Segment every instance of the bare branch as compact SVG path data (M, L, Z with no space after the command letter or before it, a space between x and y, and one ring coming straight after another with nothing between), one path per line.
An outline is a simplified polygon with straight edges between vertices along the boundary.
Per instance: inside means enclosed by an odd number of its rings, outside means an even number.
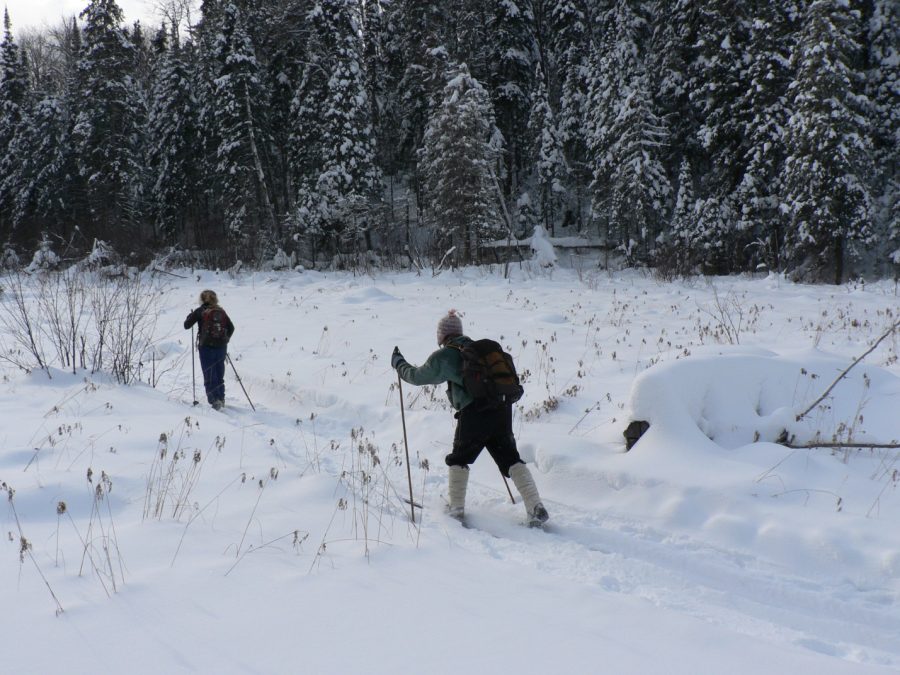
M845 369L825 391L821 396L817 399L805 410L796 417L796 421L800 421L810 412L823 401L834 388L849 372L854 367L873 351L874 351L881 342L896 331L900 325L900 321L897 321L884 333L878 338L872 346Z
M855 448L864 449L868 448L875 449L900 449L900 443L896 442L888 443L862 443L840 442L813 442L806 444L799 444L799 445L783 442L778 444L791 449L836 448Z

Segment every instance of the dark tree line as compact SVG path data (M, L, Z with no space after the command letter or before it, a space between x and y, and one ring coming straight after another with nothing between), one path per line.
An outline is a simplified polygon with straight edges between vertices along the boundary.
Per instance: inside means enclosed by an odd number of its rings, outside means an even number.
M312 265L377 254L464 263L485 258L487 241L528 236L537 224L553 235L589 236L632 262L676 273L730 273L763 268L837 282L856 272L883 272L900 262L898 143L900 132L900 5L894 0L292 0L203 0L193 25L127 26L114 0L92 0L77 18L44 33L15 38L7 15L0 50L0 243L26 253L43 240L75 252L89 250L97 237L123 252L145 257L166 250L201 250L221 261L268 261L281 249Z

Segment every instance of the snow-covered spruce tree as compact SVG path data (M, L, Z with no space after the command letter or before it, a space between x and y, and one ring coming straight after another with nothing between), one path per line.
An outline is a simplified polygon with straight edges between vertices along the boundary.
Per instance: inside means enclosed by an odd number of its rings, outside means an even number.
M148 122L147 151L151 181L149 198L156 242L171 245L180 242L188 243L185 238L188 223L196 214L191 207L199 191L199 140L197 136L197 102L192 90L189 68L177 32L170 36L164 27L156 37L154 46L158 52L158 73L152 89L151 106Z
M900 5L894 0L874 0L872 15L868 23L867 43L869 51L868 91L872 105L873 157L877 172L875 187L877 198L877 219L880 229L879 236L887 238L887 254L894 265L900 266L900 104Z
M592 172L591 190L594 219L605 234L608 243L619 246L629 259L648 258L655 241L666 223L671 186L660 158L668 141L668 132L663 120L655 113L647 75L638 45L642 43L647 26L645 18L635 11L634 0L618 0L609 16L602 51L594 50L589 96L590 108L586 132Z
M17 227L25 227L31 230L25 238L36 239L37 227L68 238L68 219L65 215L72 186L71 181L75 168L72 153L67 153L69 117L61 99L52 95L41 98L33 104L21 139L20 150L14 153L19 158L22 184L14 196L15 202L11 215Z
M311 27L305 19L313 0L281 0L273 3L258 3L250 17L252 25L257 58L262 66L261 76L265 79L269 100L266 105L267 141L261 148L264 167L270 188L269 192L276 215L277 223L276 239L279 246L290 248L285 238L284 217L292 210L295 194L289 162L292 111L292 105L303 64L307 62L306 49ZM269 251L265 257L269 260L276 251Z
M502 140L495 124L489 96L480 83L470 75L465 63L449 70L441 101L434 110L425 130L422 147L419 152L419 170L424 184L421 208L425 212L427 222L434 226L435 242L434 252L438 258L452 247L455 251L452 259L458 264L466 264L478 260L478 244L482 240L498 236L505 232L500 208L496 172Z
M557 77L560 83L560 101L557 119L559 132L567 163L570 168L568 190L573 195L572 204L563 219L563 224L576 223L581 230L582 224L581 190L590 180L585 132L588 108L587 97L590 67L589 62L593 40L591 30L596 22L588 12L591 6L574 0L561 0L552 8L550 19L556 38L553 44L558 70Z
M138 108L132 71L135 57L133 45L122 27L122 11L114 0L92 0L79 16L83 21L81 58L78 63L78 110L72 135L76 150L79 172L86 182L86 201L90 216L86 222L80 224L87 243L95 237L103 237L117 244L134 243L141 198L140 131L142 117Z
M149 113L152 96L152 89L159 66L159 55L152 47L150 38L138 20L126 34L133 46L131 70L132 91L131 95L135 134L132 144L135 149L135 160L138 166L138 174L134 179L139 182L139 194L132 219L146 226L151 220L149 212L148 203L152 180L147 153L149 140L146 135L148 130Z
M677 274L686 275L695 271L694 266L702 256L695 251L695 243L699 241L697 205L694 190L694 179L689 160L686 156L682 161L678 176L678 187L669 230L662 235L661 254L656 260L657 269L664 274Z
M733 195L741 180L744 155L744 130L742 124L741 97L747 86L744 60L747 54L749 21L747 17L748 4L739 0L702 0L692 18L696 23L689 35L695 36L688 69L687 89L694 114L700 123L696 132L700 155L691 160L696 169L698 197L704 204L700 226L710 228L699 233L704 243L704 266L708 272L727 273L741 269L746 263L747 247L754 239L753 233L739 228L746 223L734 221Z
M215 90L219 67L214 55L222 21L218 0L201 0L200 19L193 29L195 48L189 75L192 89L197 101L197 130L199 142L199 154L197 158L202 198L202 208L195 225L195 240L193 244L202 249L225 249L224 211L217 176L217 155L221 141L216 121L217 102L215 96Z
M798 10L794 3L763 3L758 6L749 29L748 49L745 55L747 88L740 94L737 104L744 138L741 165L743 172L735 196L739 232L752 233L755 254L749 262L754 269L763 265L772 270L780 269L779 255L783 239L783 215L779 210L780 180L785 153L784 132L789 114L787 99L791 74L789 64Z
M3 38L0 44L0 241L7 241L12 233L15 199L18 192L25 187L22 172L22 158L19 154L23 148L22 142L27 125L27 102L28 86L26 69L23 57L13 37L9 12L5 9Z
M84 201L86 192L84 179L80 176L72 134L79 98L77 63L81 49L80 31L74 18L65 24L58 43L60 72L53 77L34 78L45 88L34 92L20 149L17 154L23 179L22 187L16 194L14 217L17 228L28 230L24 235L32 241L38 238L37 232L49 233L69 242L73 234L73 226L88 216Z
M398 164L410 174L414 186L418 191L417 154L432 107L441 90L449 52L445 42L447 11L436 3L419 0L398 0L388 8L389 51L392 88L385 93L398 111Z
M236 255L260 256L277 228L262 155L266 134L266 104L268 95L241 5L233 1L227 1L210 17L211 47L207 73L211 77L206 122L214 127L215 148L214 185L223 212L226 241Z
M871 144L865 113L869 102L861 93L861 76L852 66L859 51L860 16L845 3L832 0L813 0L806 9L792 65L795 75L791 88L791 113L786 132L786 159L784 167L782 207L791 222L785 238L784 258L798 274L839 283L844 280L845 260L853 245L870 243L873 235L871 198L868 183L871 177Z
M537 200L533 205L536 209L539 223L554 236L556 225L560 217L565 189L564 185L568 171L556 119L551 106L542 67L538 63L535 78L536 86L533 96L533 102L528 121L528 139L530 143L529 160L535 174L534 181L537 193Z
M381 180L374 161L374 134L370 123L365 77L361 61L361 45L353 0L317 0L306 17L311 29L310 42L307 46L308 59L294 101L291 143L293 152L292 165L297 191L294 224L300 234L312 239L317 248L326 243L332 251L357 251L364 245L370 249L369 232L374 225L372 209Z
M698 120L693 114L688 92L689 64L693 46L696 42L695 28L699 9L696 0L657 0L647 5L650 40L644 61L655 109L666 122L669 133L670 143L663 149L662 158L668 175L676 176L684 156L696 158L699 145L697 136Z
M362 28L364 71L366 75L366 88L369 107L369 121L375 135L376 163L389 180L391 191L401 166L401 139L403 128L398 84L403 74L403 68L397 22L392 10L398 4L389 0L373 0L365 3Z
M139 233L137 220L140 208L142 168L140 164L139 127L143 118L136 98L132 71L134 60L134 46L121 26L123 15L115 0L92 0L79 16L83 19L82 54L78 64L78 108L73 134L79 170L86 183L86 200L91 218L80 224L88 245L94 237L105 238L115 244L134 244Z
M499 0L488 4L490 11L484 31L483 49L487 47L487 79L485 85L491 93L497 126L505 140L504 154L505 176L504 192L507 199L514 197L523 179L528 151L524 133L527 126L531 105L532 93L536 85L534 79L537 50L534 34L534 19L530 0Z

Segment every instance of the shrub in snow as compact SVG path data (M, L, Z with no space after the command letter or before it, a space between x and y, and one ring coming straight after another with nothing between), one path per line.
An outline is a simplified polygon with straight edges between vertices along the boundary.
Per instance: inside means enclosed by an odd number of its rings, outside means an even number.
M523 236L523 233L528 231L538 220L536 209L529 192L524 191L516 201L516 206L515 229L517 238Z
M91 271L97 272L103 276L111 277L126 275L128 270L121 260L121 256L106 242L95 238L90 254L79 263L79 267Z
M557 261L557 255L546 231L542 226L538 225L534 229L531 242L531 247L533 254L533 260L542 267L552 267L556 265Z
M276 270L281 270L293 268L296 264L296 257L294 253L287 255L280 247L271 262L271 269Z
M155 258L149 266L149 270L166 270L177 267L189 267L196 266L201 264L201 257L199 252L180 249L173 246Z
M38 248L33 257L32 261L26 269L30 272L46 271L58 268L60 261L58 255L50 248L50 243L47 239L43 239L40 243Z
M39 368L49 373L52 366L75 372L79 368L111 373L119 383L128 384L141 379L143 367L142 357L150 349L165 290L144 275L96 275L79 265L64 271L50 271L38 275L12 274L9 291L11 302L0 304L0 357L27 372Z
M17 269L20 264L20 260L18 256L12 248L6 246L0 258L0 268L8 270Z

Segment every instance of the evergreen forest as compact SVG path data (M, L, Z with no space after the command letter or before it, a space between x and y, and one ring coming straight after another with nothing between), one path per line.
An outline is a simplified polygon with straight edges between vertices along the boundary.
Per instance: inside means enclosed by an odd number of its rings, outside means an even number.
M895 0L214 0L161 2L159 25L128 24L115 0L90 0L79 15L40 30L15 32L15 17L6 12L0 52L0 241L4 265L29 258L40 245L72 260L104 243L136 263L167 255L223 267L282 259L309 267L384 265L458 265L503 260L539 228L554 241L573 239L613 254L626 265L651 267L664 274L728 274L769 270L802 280L839 283L856 275L895 275L900 267L900 4Z

